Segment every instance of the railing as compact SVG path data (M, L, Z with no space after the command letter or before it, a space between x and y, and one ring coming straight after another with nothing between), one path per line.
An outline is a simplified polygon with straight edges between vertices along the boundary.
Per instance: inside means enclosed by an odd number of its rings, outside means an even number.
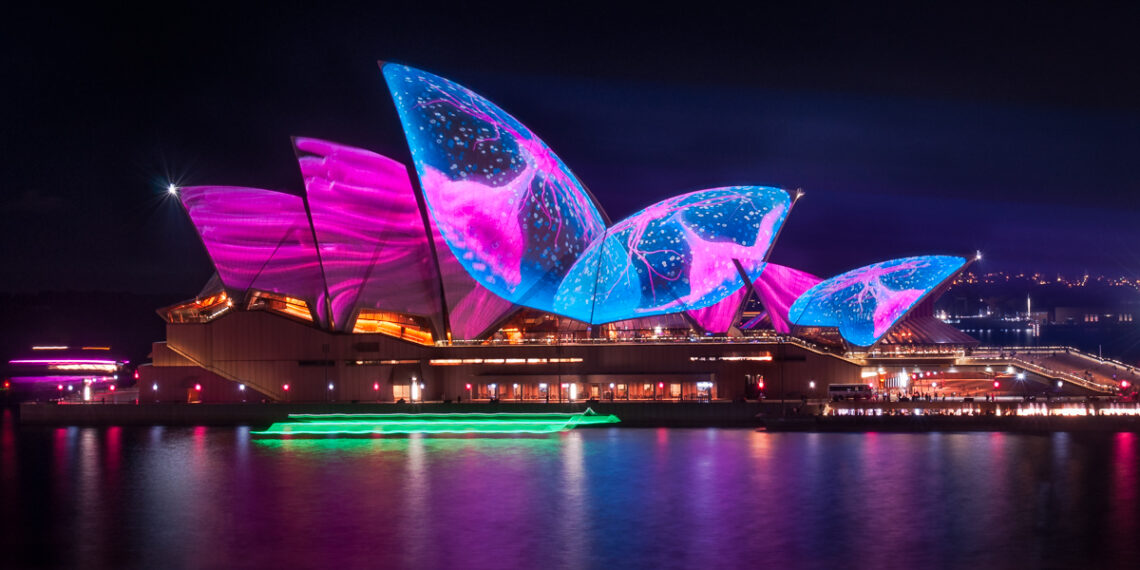
M864 358L878 359L895 358L934 357L955 358L959 358L965 355L966 350L961 348L940 350L936 349L920 349L903 352L880 350L872 350L865 352L858 352L852 351L847 354Z
M790 335L769 334L771 335L752 335L739 337L719 336L652 337L621 339L557 339L553 338L535 339L498 339L437 341L434 346L441 347L488 346L587 346L622 345L679 344L792 344L820 354L825 354L853 362L848 354L840 353L823 346Z
M693 336L673 337L665 336L618 339L599 338L595 339L587 338L560 339L554 338L542 338L467 340L437 341L435 345L439 347L458 346L495 346L516 345L549 346L559 345L566 346L583 345L592 346L601 345L698 343L707 344L738 344L784 342L793 342L799 339L777 335L763 336L731 337L723 336Z
M1116 386L1095 382L1070 372L1049 367L1018 357L1012 353L1031 353L1031 349L1009 347L1005 348L988 348L974 351L972 355L965 358L969 360L992 361L1015 363L1021 368L1032 371L1040 375L1065 381L1093 391L1104 393L1111 393L1116 391ZM1055 352L1059 350L1081 353L1075 349L1068 347L1033 347L1041 352Z
M266 389L257 383L244 379L239 378L228 372L215 366L209 365L182 349L167 342L166 345L169 349L191 362L196 366L215 374L220 377L233 382L246 385L267 395L274 395L275 391Z

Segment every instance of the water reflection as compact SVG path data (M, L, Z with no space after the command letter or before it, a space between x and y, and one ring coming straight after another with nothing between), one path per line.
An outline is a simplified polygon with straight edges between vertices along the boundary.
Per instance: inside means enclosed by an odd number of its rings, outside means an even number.
M1137 448L1138 444L1136 434L1129 432L1115 434L1113 445L1115 459L1112 472L1111 514L1109 516L1113 537L1112 544L1125 544L1136 540L1137 526L1137 518L1136 513L1140 512L1138 501L1137 485L1140 485L1140 473L1138 467Z
M1140 528L1138 493L1140 439L1134 433L1036 436L975 433L913 434L770 434L745 430L673 429L598 429L535 437L407 437L362 439L251 440L247 429L187 428L103 428L17 429L6 420L0 427L2 511L10 532L0 533L0 545L14 565L141 567L593 567L660 566L665 567L814 566L819 567L976 566L980 567L1126 565L1139 553L1133 539Z

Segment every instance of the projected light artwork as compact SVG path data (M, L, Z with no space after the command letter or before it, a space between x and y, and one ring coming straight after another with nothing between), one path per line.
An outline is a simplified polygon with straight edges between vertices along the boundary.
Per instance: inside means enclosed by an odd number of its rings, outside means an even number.
M702 329L706 332L720 334L726 333L734 323L742 303L746 300L748 292L747 287L740 287L738 290L717 303L705 308L687 311L686 314ZM767 267L763 272L767 273Z
M765 262L793 202L787 191L772 187L738 186L700 190L660 201L607 228L607 221L584 186L543 141L500 107L457 83L411 67L384 63L381 68L403 126L415 169L370 151L308 137L293 140L305 188L304 196L262 189L219 186L171 187L171 194L179 196L212 258L223 286L235 303L264 298L286 307L285 313L333 331L354 332L362 314L371 315L357 333L382 333L406 340L407 324L413 323L420 342L485 339L496 333L521 306L623 331L647 327L642 318L669 315L677 326L714 334L729 333L753 290L766 311L743 326L747 329L769 320L775 332L790 333L793 325L835 327L852 344L866 347L876 342L923 297L966 264L964 258L941 256L904 258L863 267L821 282L809 273Z
M739 260L745 272L754 279L763 271L764 259L790 207L790 197L781 189L765 187L729 187L698 191L674 197L655 204L614 225L602 240L592 245L571 269L558 290L552 311L587 322L597 323L709 307L741 289L745 285L733 260Z
M929 292L963 268L967 262L965 258L950 256L923 256L891 260L855 269L819 283L800 296L790 308L789 319L794 325L837 327L843 338L858 346L871 346Z
M324 282L303 200L298 196L264 189L220 186L183 187L180 191L181 198L210 255L225 286L237 290L256 289L304 298L318 313L318 319L325 323L326 316L323 310Z
M310 208L313 231L320 246L319 255L329 293L334 329L349 329L351 316L359 309L383 309L407 314L434 316L439 310L439 302L434 293L437 276L416 198L406 168L398 162L369 151L318 139L297 138L294 142ZM389 267L400 267L400 272L383 270Z
M317 436L348 436L421 433L434 434L456 434L553 433L567 430L582 426L618 423L619 419L613 415L601 415L588 408L582 413L463 413L441 414L289 414L289 421L275 423L265 430L249 432L262 437Z
M402 65L384 64L382 68L404 128L432 219L454 255L478 283L508 301L548 311L560 278L594 240L602 235L605 224L590 195L560 159L526 127L491 102L464 87L429 73Z
M808 273L785 266L769 263L760 277L754 282L753 287L766 310L773 328L777 332L785 334L790 333L790 324L788 320L790 309L796 299L813 286L819 283L821 279ZM743 328L751 328L748 323Z

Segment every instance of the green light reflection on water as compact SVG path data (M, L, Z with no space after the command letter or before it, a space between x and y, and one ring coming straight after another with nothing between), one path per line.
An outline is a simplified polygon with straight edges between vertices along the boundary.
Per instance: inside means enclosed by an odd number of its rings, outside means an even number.
M385 453L407 454L412 448L430 452L440 452L477 451L481 453L554 453L564 444L563 440L575 434L565 432L539 435L521 435L517 434L494 436L483 434L467 434L448 436L413 434L398 436L384 436L357 438L336 437L283 439L277 438L253 439L251 443L259 449L306 455L319 455L334 454L343 456L366 455Z

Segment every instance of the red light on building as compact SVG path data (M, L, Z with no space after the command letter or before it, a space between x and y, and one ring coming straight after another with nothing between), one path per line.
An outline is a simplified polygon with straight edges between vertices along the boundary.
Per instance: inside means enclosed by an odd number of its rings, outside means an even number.
M662 382L660 383L659 383L658 387L662 389L663 389L664 385L664 383Z
M999 389L1000 387L1000 382L995 380L994 383L994 389Z
M194 389L197 391L201 391L202 387L201 388L201 384L195 384Z
M137 381L140 377L139 371L136 369L133 374L133 378Z
M378 391L380 388L380 387L379 383L374 383L373 387L374 391Z
M5 389L9 389L11 384L10 385L10 381L5 380L3 383L3 388Z
M286 391L290 390L289 389L289 384L284 384L283 386L283 390Z
M467 384L466 385L466 390L470 390L472 389L472 385L469 383Z
M1130 382L1127 380L1121 380L1120 385L1121 389L1128 389L1130 386ZM8 383L6 381L5 383L5 387L7 387Z
M757 382L758 389L763 390L765 386L765 384L763 380L761 380Z
M108 387L110 391L114 391L116 390L116 386L115 385L112 385Z
M63 390L63 385L61 384L59 385L57 385L57 389L61 391Z

